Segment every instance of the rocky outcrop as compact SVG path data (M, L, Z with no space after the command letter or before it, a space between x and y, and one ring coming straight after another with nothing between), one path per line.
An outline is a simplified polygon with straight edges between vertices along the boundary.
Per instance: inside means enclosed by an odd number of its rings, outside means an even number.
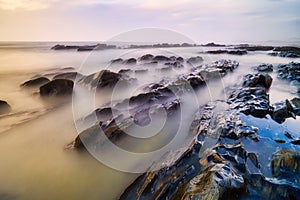
M298 98L294 98L291 100L286 99L285 101L276 103L271 106L271 116L273 120L279 123L283 123L284 122L286 118L291 118L289 117L296 118L296 116L300 116L300 99Z
M297 199L300 192L299 179L294 177L295 173L299 173L299 155L296 150L276 152L269 163L272 167L272 171L275 178L267 178L260 172L261 162L268 162L257 157L256 153L246 149L255 149L255 144L261 142L258 138L258 128L254 127L251 122L243 122L241 116L247 106L257 106L248 113L254 116L262 117L268 114L269 105L267 91L271 84L269 75L256 74L246 76L241 88L229 91L230 94L228 102L213 102L199 108L190 130L190 134L196 137L181 155L174 158L171 152L159 162L155 164L152 169L157 169L165 163L169 163L169 165L158 170L147 172L138 177L124 192L119 199L237 199L243 198L288 199ZM250 138L255 143L248 143L246 138ZM212 145L210 146L205 145L209 140ZM256 103L260 100L266 104ZM240 103L239 108L233 105ZM254 110L259 110L257 115ZM242 144L247 143L247 148ZM217 104L221 104L222 110Z
M41 85L45 85L44 84L49 82L50 80L48 78L44 77L37 77L39 78L35 78L27 81L21 84L21 87L40 87Z
M10 106L6 101L0 100L0 115L5 114L9 112L10 112L11 108Z
M296 47L284 46L286 47L276 47L274 48L272 53L269 53L269 55L282 57L295 58L299 58L300 56L300 48Z
M118 48L114 45L103 44L89 45L64 45L58 44L50 48L53 50L71 50L84 51L101 50L109 49L113 49Z
M245 45L241 45L234 48L237 49L241 49L249 51L269 51L274 49L274 47L272 46L255 46Z
M71 95L73 90L73 85L74 85L73 81L65 79L56 79L54 80L53 80L40 87L39 92L40 90L40 95L43 97L56 96L60 96Z

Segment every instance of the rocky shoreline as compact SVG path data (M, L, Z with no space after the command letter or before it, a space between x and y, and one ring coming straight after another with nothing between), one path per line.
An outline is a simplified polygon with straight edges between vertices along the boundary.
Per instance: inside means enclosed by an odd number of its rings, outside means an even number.
M225 90L227 99L208 102L198 108L190 125L188 136L192 137L179 157L174 157L173 152L169 152L150 168L162 168L141 174L123 193L119 199L230 199L253 198L278 199L299 199L300 187L300 156L299 152L300 138L295 136L293 132L285 132L282 124L289 118L297 118L300 114L299 84L300 80L300 63L292 62L275 66L268 64L256 65L254 73L244 75L242 80ZM88 89L107 90L112 90L119 81L125 87L135 84L136 80L131 74L140 73L148 73L147 67L162 66L159 70L185 69L188 64L193 64L188 72L178 75L172 79L163 79L158 82L154 82L143 88L141 93L134 95L129 98L114 102L110 105L97 108L94 112L82 119L84 123L91 115L95 114L98 122L81 132L67 147L80 151L89 146L96 150L101 148L108 139L115 144L127 137L126 130L135 125L145 126L151 122L150 116L154 115L162 109L166 111L168 120L173 120L180 111L182 95L207 87L207 82L213 82L232 73L239 67L239 62L231 60L220 60L202 66L203 58L199 56L188 58L160 55L145 54L140 57L118 58L111 61L111 65L127 66L117 72L106 70L86 76L78 73L73 70L61 71L48 75L37 76L21 84L22 88L37 90L42 98L70 96L73 92L74 82ZM298 86L298 97L271 104L268 93L274 79L268 74L274 72L278 78ZM294 53L299 53L297 48L279 48L264 46L240 46L231 50L213 51L205 53L243 55L250 51L268 51ZM82 47L65 47L55 47L61 49L78 49ZM217 44L209 44L205 46L224 47ZM271 134L275 130L280 133L278 137ZM146 68L141 69L133 68L138 65ZM263 128L264 124L268 124L268 131ZM103 134L97 133L99 129L103 130ZM164 163L171 163L164 168Z

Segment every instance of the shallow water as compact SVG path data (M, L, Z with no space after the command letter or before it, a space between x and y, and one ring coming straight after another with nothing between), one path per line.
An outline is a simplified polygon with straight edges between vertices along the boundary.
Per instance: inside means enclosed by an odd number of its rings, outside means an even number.
M203 64L222 59L230 59L238 61L240 65L236 71L225 76L222 80L208 83L208 89L201 89L196 93L197 103L186 107L186 114L183 120L187 127L191 123L190 114L194 113L198 106L215 99L227 99L224 90L240 81L243 74L253 72L253 67L263 63L270 63L275 65L292 61L300 62L300 59L292 59L268 56L265 52L251 52L247 55L242 56L226 55L210 55L197 53L206 50L206 48L195 47L185 48L169 48L161 51L144 49L139 51L122 49L98 51L94 52L58 51L48 50L53 43L22 43L12 45L2 44L0 50L0 99L5 100L12 106L12 112L8 115L0 117L0 193L12 198L23 199L116 199L131 182L136 178L138 174L131 174L120 172L105 166L96 160L86 152L79 152L65 149L66 145L72 141L77 135L74 123L71 103L58 105L52 102L46 102L41 100L38 95L34 95L33 91L23 90L19 87L21 83L38 74L49 74L70 66L78 70L83 74L90 74L105 68L118 71L119 67L109 66L109 61L122 56L127 58L151 52L160 53L172 53L186 58L199 55L205 59ZM270 92L270 99L272 103L295 97L291 91L288 83L277 79L275 73L271 73L273 82ZM165 76L176 76L191 69L184 69L165 74L153 70L146 74L137 75L138 83L134 89L140 88L150 82L159 81ZM299 129L299 117L297 120L289 119L283 124L289 127L290 131L296 133ZM145 151L153 148L157 141L154 140L138 148ZM102 94L96 97L98 105L106 103ZM261 131L264 138L270 138L270 133ZM125 92L122 98L132 95ZM190 103L189 97L185 99L185 103ZM122 94L117 94L116 98L120 98ZM125 162L118 158L120 163ZM81 114L87 114L84 110ZM254 120L248 118L244 120Z

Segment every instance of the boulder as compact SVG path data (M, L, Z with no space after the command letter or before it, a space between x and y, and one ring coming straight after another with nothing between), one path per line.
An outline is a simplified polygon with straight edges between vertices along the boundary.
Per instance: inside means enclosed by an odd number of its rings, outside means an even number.
M266 89L269 89L272 83L272 77L270 75L266 74L259 74L251 75L253 74L249 74L245 76L245 81L243 83L243 87L262 87Z
M73 90L73 85L74 85L73 81L65 79L56 79L54 80L53 80L40 87L40 94L42 97L53 96L58 96L71 95Z
M155 57L151 54L146 54L142 56L138 59L141 61L150 61Z
M123 64L131 65L135 65L137 62L138 61L134 58L130 58L128 59L123 61Z
M44 77L37 77L39 78L35 78L27 81L21 84L21 87L40 87L41 85L45 85L44 84L49 82L50 80L48 78Z
M296 80L300 81L300 63L295 62L291 62L288 64L282 64L278 66L278 71L277 69L278 76L279 78L289 80L289 81Z

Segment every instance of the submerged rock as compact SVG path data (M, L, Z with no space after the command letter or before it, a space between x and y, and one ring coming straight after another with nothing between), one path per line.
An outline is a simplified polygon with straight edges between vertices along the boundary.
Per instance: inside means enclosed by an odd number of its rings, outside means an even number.
M45 85L44 84L49 82L50 80L48 78L44 77L37 77L39 78L35 78L27 81L21 84L21 87L40 87L41 85Z
M73 90L73 85L74 85L73 81L65 79L56 79L52 81L51 81L40 87L40 95L44 97L49 96L58 96L71 95Z
M5 114L9 112L10 112L11 108L10 106L6 101L0 100L0 115Z
M299 152L293 149L278 149L272 156L271 166L272 168L272 173L274 177L277 177L283 179L288 179L296 180L297 183L300 184L300 157Z
M197 57L190 57L187 61L188 63L193 64L197 64L203 61L203 58L199 56L195 56Z

